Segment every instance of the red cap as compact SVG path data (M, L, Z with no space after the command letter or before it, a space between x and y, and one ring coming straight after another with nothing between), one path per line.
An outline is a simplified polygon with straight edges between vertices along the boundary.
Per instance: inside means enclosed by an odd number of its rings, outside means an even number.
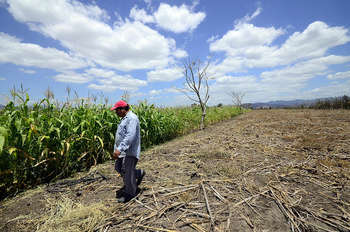
M118 108L122 107L126 107L128 105L125 101L121 100L115 103L115 105L109 110L113 110L112 111Z

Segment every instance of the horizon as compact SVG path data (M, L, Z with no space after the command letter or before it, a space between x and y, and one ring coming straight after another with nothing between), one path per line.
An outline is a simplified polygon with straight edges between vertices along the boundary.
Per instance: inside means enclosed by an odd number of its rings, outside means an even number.
M33 102L45 97L45 92L49 87L58 101L64 101L67 96L67 87L84 99L90 95L107 97L110 104L120 99L126 90L130 96L130 105L145 101L158 106L177 106L190 105L194 103L176 89L182 88L185 80L182 74L182 63L189 59L210 62L208 73L209 77L210 95L208 105L232 104L232 98L226 93L233 91L246 94L242 103L254 103L276 101L305 100L350 95L350 18L347 14L350 10L350 0L328 0L315 2L298 0L289 2L274 0L268 2L245 0L216 2L210 1L178 1L142 0L124 1L106 0L102 1L76 0L0 0L0 104L4 105L13 87L19 88L22 83Z
M301 101L303 102L302 105L306 102L315 102L321 100L327 100L340 99L344 97L350 97L350 96L346 95L342 95L340 96L334 96L318 98L306 99L301 99L279 100L264 101L250 102L245 102L241 104L244 105L265 104L272 104L277 102L286 103ZM109 102L106 104L105 102L101 103L104 99L97 99L101 102L96 104L97 100L93 103L93 99L83 98L71 99L67 102L67 97L66 100L59 101L56 99L52 99L51 103L63 105L68 102L73 105L73 103L79 105L78 100L79 102L82 100L86 101L85 104L90 105L95 105L97 106L102 105L106 105L106 107L110 107L113 106L114 102ZM148 104L153 104L157 107L159 108L168 107L190 107L194 104L199 106L199 104L191 102L191 104L189 105L177 105L173 106L155 105L157 104L147 102L147 98L146 100L141 100L136 103L130 105L138 105L145 102ZM227 106L235 106L236 104L231 101L231 102L227 104L219 103L215 105L206 105L209 107L217 107L218 105ZM38 103L46 97L44 97L38 101L34 101L30 100L29 103L32 105L36 103ZM1 104L0 102L0 107L4 107L7 105L5 104ZM54 102L57 101L59 102Z

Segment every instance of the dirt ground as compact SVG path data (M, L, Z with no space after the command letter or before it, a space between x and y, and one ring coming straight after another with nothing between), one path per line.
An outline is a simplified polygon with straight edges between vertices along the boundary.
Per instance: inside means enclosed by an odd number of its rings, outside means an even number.
M146 169L146 175L140 187L142 192L136 198L125 204L117 203L114 192L122 186L122 178L116 175L112 161L92 168L89 172L77 174L75 177L33 189L7 200L0 202L0 231L190 231L350 231L350 111L338 110L255 110L197 132L181 137L143 152L138 167Z

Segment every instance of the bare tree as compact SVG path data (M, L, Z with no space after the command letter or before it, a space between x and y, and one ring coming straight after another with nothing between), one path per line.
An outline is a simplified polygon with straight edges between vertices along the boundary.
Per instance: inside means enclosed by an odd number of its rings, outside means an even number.
M239 107L240 111L242 108L242 102L243 98L245 95L245 93L241 92L232 91L227 94L231 97L231 98L233 102L234 105L238 107Z
M209 97L209 90L207 70L210 63L203 64L200 60L194 61L189 60L184 63L184 75L186 80L185 87L182 91L188 98L197 104L199 104L201 108L202 114L200 126L201 129L204 129L204 122L206 114L207 104Z

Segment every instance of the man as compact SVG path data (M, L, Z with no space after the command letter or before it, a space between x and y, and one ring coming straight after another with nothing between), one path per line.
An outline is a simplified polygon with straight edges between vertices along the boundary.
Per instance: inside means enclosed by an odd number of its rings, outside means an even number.
M143 178L145 174L145 171L140 169L135 169L137 163L140 157L141 144L140 141L140 124L137 115L132 112L129 105L124 101L120 100L110 109L115 112L121 119L120 123L117 130L115 137L114 152L112 156L113 159L116 160L115 165L115 170L123 176L124 187L117 192L118 203L119 202L125 203L137 195L137 186L141 183Z

